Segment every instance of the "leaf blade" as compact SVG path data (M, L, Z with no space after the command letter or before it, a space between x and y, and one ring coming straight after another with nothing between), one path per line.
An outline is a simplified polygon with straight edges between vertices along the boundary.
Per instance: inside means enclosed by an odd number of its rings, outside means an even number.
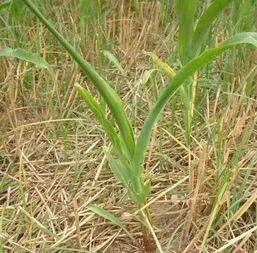
M41 57L35 54L33 54L25 50L19 48L15 49L14 49L7 47L2 47L4 48L0 48L0 57L13 57L17 58L21 60L26 60L24 61L30 62L36 65L37 67L42 68L48 68L48 63Z
M114 224L120 227L121 228L125 228L124 224L116 217L107 210L95 204L91 204L86 207L91 211L108 220Z
M166 104L172 96L181 85L185 81L197 70L202 66L206 64L225 51L239 44L250 44L257 47L257 33L251 32L247 32L243 33L237 34L232 37L215 48L209 49L204 52L200 56L196 57L185 65L168 84L164 90L161 93L155 104L150 111L144 123L143 127L137 140L135 152L133 160L134 166L139 170L138 173L141 173L143 169L142 164L144 160L145 153L150 139L151 133L153 126Z
M128 188L130 179L131 177L130 171L128 169L126 165L125 167L119 159L114 159L110 153L105 149L104 148L104 152L108 162L109 162L109 166L115 178L119 181L123 183L126 188Z
M111 52L107 50L103 50L102 52L105 57L112 63L113 63L113 64L121 73L125 73L125 71L116 57Z
M104 112L101 107L89 92L84 88L77 83L76 82L75 87L77 91L84 100L90 109L94 114L100 123L104 130L106 134L110 139L112 143L116 149L121 151L121 146L119 138L113 126L110 121L106 119Z
M191 46L193 33L194 21L194 17L196 10L197 4L197 0L177 0L176 3L176 10L179 27L178 46L179 54L182 64L185 64L190 58Z
M27 5L30 9L45 26L54 36L70 55L73 59L81 68L85 74L90 80L101 95L105 101L118 125L121 135L126 146L128 152L131 156L134 154L135 142L135 138L132 130L132 126L130 122L124 109L122 101L115 90L111 86L93 67L90 63L86 61L70 43L56 30L52 24L48 21L31 1L27 0L20 0Z
M202 44L203 39L211 25L215 19L224 9L226 7L234 0L214 0L210 5L204 12L199 19L196 26L192 39L192 57L198 55Z

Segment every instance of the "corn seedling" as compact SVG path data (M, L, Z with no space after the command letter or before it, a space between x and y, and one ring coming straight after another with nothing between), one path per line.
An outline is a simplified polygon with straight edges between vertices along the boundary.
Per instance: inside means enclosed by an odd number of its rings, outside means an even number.
M133 131L132 125L124 109L121 98L117 94L111 86L76 50L54 27L42 14L30 0L21 0L38 18L68 52L73 59L81 68L92 83L108 107L115 122L108 120L102 107L90 93L79 84L75 84L75 88L87 104L90 109L98 120L112 144L112 151L104 150L104 151L110 167L114 175L124 186L127 190L129 197L138 207L144 242L145 250L149 252L155 250L152 245L149 226L150 222L150 216L147 208L142 208L146 205L150 190L150 182L147 178L144 171L144 162L153 127L166 105L178 89L184 84L183 88L188 90L189 84L189 80L195 72L208 63L227 50L237 45L245 43L257 46L257 33L251 32L246 32L235 35L229 39L212 48L206 49L206 35L213 22L219 14L232 0L216 0L211 2L209 6L203 13L195 24L195 14L198 0L176 0L178 21L180 27L178 43L179 54L182 64L181 69L172 77L169 80L164 88L159 94L148 114L137 139ZM96 206L90 206L91 210L112 221L117 225L122 226L114 217ZM216 202L223 197L226 187L225 183L223 189L217 197ZM212 220L215 218L215 211L213 215ZM205 238L209 235L207 230ZM186 92L189 94L190 90Z

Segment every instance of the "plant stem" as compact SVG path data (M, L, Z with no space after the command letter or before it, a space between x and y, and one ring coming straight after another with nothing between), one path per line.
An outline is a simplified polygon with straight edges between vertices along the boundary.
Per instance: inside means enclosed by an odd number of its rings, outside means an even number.
M145 209L140 211L139 216L140 217L141 229L143 237L143 244L145 252L150 253L154 252L156 250L156 246L153 241L152 236L149 229L147 225L146 218L151 224L150 215L148 208Z

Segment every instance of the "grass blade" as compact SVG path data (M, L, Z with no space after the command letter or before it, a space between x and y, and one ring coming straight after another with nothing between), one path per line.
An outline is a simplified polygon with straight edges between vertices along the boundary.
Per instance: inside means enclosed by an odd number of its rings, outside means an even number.
M200 17L195 29L192 40L192 58L200 53L201 46L206 34L208 31L211 25L215 19L224 9L227 6L234 0L214 0L210 5Z
M33 54L25 50L19 48L15 49L14 49L7 47L3 47L5 48L0 48L0 57L13 57L30 62L36 65L37 67L42 68L48 68L48 63L41 57L39 55Z
M87 206L89 210L108 220L112 222L114 224L122 228L124 228L124 226L122 222L112 214L110 212L103 208L95 204L92 204Z
M255 0L242 1L240 0L234 0L232 14L233 29L238 32L244 31L248 31L254 29L256 8L257 4Z
M196 9L197 4L197 0L177 0L176 3L176 8L177 18L179 25L179 29L178 46L181 63L184 64L190 59L191 45L193 33L194 23L194 17Z
M118 60L111 52L107 50L103 50L102 52L105 57L112 63L113 63L116 68L122 73L124 73L125 72L123 68Z
M85 60L65 38L64 38L42 14L29 0L22 0L38 18L60 43L69 53L74 60L83 70L84 72L94 85L101 95L105 101L111 112L119 128L122 137L130 155L133 155L134 151L135 144L134 137L131 125L125 112L123 108L122 102L118 95L114 90L98 73L92 66L92 65Z
M206 230L204 234L200 250L200 253L204 250L210 231L219 211L220 205L225 194L228 189L230 182L232 172L232 168L235 168L236 164L238 164L240 156L242 156L243 150L242 146L243 148L248 142L255 126L256 126L256 121L254 121L243 136L240 144L238 144L236 149L226 168L224 170L222 174L218 183L218 190L215 197L213 204L211 213L209 218L207 224Z
M229 49L239 44L246 43L251 44L257 47L257 33L249 32L241 33L236 35L224 42L219 45L218 47L207 50L199 56L195 58L186 64L176 75L168 84L166 88L162 91L157 101L151 110L146 119L143 127L137 141L135 153L134 158L134 166L140 170L138 173L142 172L142 164L144 160L145 154L150 138L152 128L166 104L179 87L196 71L201 67L211 61L217 56Z
M98 0L93 0L95 1L89 0L79 0L78 7L78 14L80 19L83 20L86 24L88 21L92 21L92 19L97 18L100 7L100 1Z
M75 87L77 91L85 101L88 106L94 114L102 126L105 132L110 139L115 148L116 148L119 150L121 150L120 143L118 136L116 133L116 132L110 121L105 118L105 114L101 107L97 102L91 95L88 91L78 84L76 82Z
M119 159L114 159L110 153L105 149L104 148L104 152L107 159L109 163L110 168L113 174L117 180L123 183L126 188L129 188L129 179L131 178L131 174L129 169L128 169L126 165L125 167Z

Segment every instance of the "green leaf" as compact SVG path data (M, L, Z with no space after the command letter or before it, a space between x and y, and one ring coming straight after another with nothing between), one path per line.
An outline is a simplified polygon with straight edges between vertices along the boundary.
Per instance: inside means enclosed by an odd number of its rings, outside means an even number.
M23 13L24 9L24 3L22 1L18 0L11 0L10 4L9 13L10 13L12 17L16 18L20 17Z
M95 204L91 204L87 206L89 210L108 220L112 222L114 224L122 228L124 228L125 227L121 221L108 211L105 209Z
M110 121L106 119L105 114L102 108L87 90L81 86L77 83L76 82L75 87L77 91L85 101L88 106L94 114L99 121L103 128L106 134L110 139L112 143L116 149L121 151L121 146L119 138L115 130Z
M257 4L256 0L234 0L233 4L232 13L232 17L233 29L237 31L242 31L253 30L254 28L255 23L256 11Z
M11 3L11 0L7 0L1 3L0 4L0 11L5 8L9 7Z
M205 37L205 36L213 22L217 17L224 9L226 7L234 0L214 0L210 5L204 12L199 19L194 32L192 40L192 46L191 50L192 54L193 57L199 54L201 49L202 43Z
M79 18L85 21L86 23L91 20L95 18L97 18L100 8L100 1L98 0L93 0L95 1L89 0L79 0L78 6L78 10Z
M117 180L122 182L126 188L128 188L131 177L130 169L125 165L118 159L114 159L110 153L105 149L104 148L104 152L109 163L110 168L112 172Z
M3 47L5 48L0 48L0 57L13 57L30 62L36 65L37 67L42 68L48 68L48 63L41 57L35 54L33 54L20 48L14 49L7 47Z
M0 183L0 191L2 191L8 189L8 187L14 186L18 184L16 181L11 181L5 180L3 179Z
M150 81L149 80L153 74L155 71L156 73L156 69L151 69L146 71L145 71L142 76L137 83L137 85L144 85L142 86L148 85L146 84Z
M113 116L116 121L120 131L123 142L125 144L129 154L132 156L134 154L135 142L131 124L124 109L122 101L118 95L115 91L92 66L92 65L83 58L78 52L54 27L42 14L31 1L27 0L19 0L24 2L54 36L59 42L63 46L73 59L79 65L86 75L94 85L96 89L97 89L109 108Z
M191 45L193 33L194 23L194 17L196 10L197 4L197 0L177 0L176 3L176 12L179 26L179 30L178 45L180 59L182 63L183 64L184 64L190 59L191 49Z
M132 200L137 204L141 206L145 204L150 191L150 182L149 180L145 181L144 180L143 174L138 175L138 170L133 170L133 174L131 182L131 185L128 190L129 195Z
M158 118L160 114L169 100L174 94L179 87L196 71L201 67L205 65L211 61L216 57L225 51L237 45L246 43L251 44L257 47L257 33L249 32L244 32L236 35L224 42L215 48L210 49L203 52L200 56L196 57L186 64L175 76L162 91L157 101L150 111L145 121L137 141L134 158L134 166L139 170L138 174L142 173L143 168L142 164L144 160L145 154L150 138L152 129L154 124Z
M115 177L118 181L121 181L127 190L130 198L133 202L137 204L142 205L145 203L146 198L148 195L150 190L150 186L149 181L145 183L142 177L142 175L137 175L137 170L136 170L129 164L127 160L123 159L123 157L119 156L120 159L114 159L108 151L104 149L105 154L107 159L109 163L110 168Z
M123 68L116 57L109 51L107 50L103 50L102 52L105 57L112 63L113 63L118 70L122 73L124 73L125 72Z

